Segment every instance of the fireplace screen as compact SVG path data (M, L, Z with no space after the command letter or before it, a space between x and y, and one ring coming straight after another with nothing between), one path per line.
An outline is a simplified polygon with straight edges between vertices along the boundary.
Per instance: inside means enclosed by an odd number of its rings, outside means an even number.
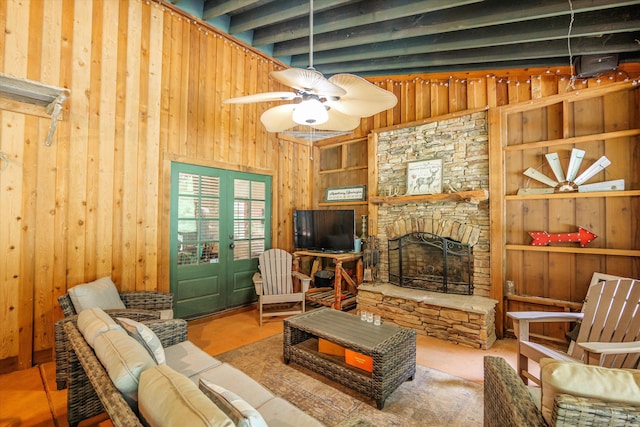
M396 284L403 287L455 294L472 294L473 288L471 281L471 257L470 246L447 238L428 233L419 232L407 234L388 241L389 275L389 282Z

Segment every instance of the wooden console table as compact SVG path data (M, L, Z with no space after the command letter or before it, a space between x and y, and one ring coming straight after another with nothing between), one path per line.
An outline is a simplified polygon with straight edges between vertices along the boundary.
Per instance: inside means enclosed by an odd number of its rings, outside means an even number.
M318 258L326 258L331 259L335 266L334 289L333 301L328 303L321 299L315 299L309 295L307 299L338 310L343 310L342 285L343 279L347 284L348 290L352 292L354 296L357 294L357 288L362 282L363 275L362 252L356 253L352 252L346 253L334 253L310 251L303 250L294 252L294 257L308 256ZM355 281L345 270L342 266L343 262L349 262L356 261L356 270ZM314 271L309 272L312 278Z

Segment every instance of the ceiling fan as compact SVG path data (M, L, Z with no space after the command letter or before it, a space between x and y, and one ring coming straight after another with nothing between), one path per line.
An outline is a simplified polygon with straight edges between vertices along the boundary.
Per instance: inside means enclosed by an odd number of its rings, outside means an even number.
M624 179L605 181L589 184L584 183L590 179L610 165L611 161L606 156L602 156L583 172L579 176L578 174L580 167L585 156L585 150L574 148L573 147L567 168L566 174L562 167L560 159L557 153L547 153L545 157L556 179L552 179L541 172L531 167L523 172L524 175L546 185L551 188L519 189L518 194L548 194L553 193L576 192L619 191L624 190Z
M268 132L280 132L298 125L305 125L318 130L349 131L359 126L361 118L373 115L393 107L397 102L396 95L373 84L358 76L351 74L335 74L328 79L313 68L313 0L310 0L310 64L307 69L293 68L271 72L269 76L296 90L293 92L268 92L227 99L222 102L240 104L277 101L293 101L293 103L280 105L270 108L261 115L261 120Z

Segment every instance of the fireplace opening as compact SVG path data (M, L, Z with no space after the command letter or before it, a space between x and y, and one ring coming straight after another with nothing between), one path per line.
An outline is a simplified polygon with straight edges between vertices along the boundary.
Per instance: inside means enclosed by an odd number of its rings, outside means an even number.
M389 278L390 282L402 287L454 294L472 295L473 287L471 279L471 254L470 245L458 242L448 238L425 232L415 232L388 240Z

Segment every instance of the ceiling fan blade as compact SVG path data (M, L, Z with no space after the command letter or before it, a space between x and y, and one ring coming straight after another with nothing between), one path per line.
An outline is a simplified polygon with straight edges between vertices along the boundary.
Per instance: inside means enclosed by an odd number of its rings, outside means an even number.
M268 132L280 132L291 128L297 125L293 120L293 111L296 105L297 104L286 104L267 109L261 116L261 121Z
M312 125L313 128L319 130L347 131L351 131L360 125L361 121L359 117L344 114L332 108L328 110L328 120L322 124Z
M573 147L566 175L566 181L573 182L578 172L583 159L585 155L585 150L581 150Z
M233 98L225 99L222 103L229 104L243 104L274 101L291 100L299 96L293 92L268 92L266 93L262 93Z
M290 68L279 71L273 71L269 74L277 80L286 85L299 90L326 96L340 96L345 95L346 91L328 80L318 71L308 69Z
M576 185L580 186L598 173L602 171L612 163L606 156L602 156L586 170L575 179L574 182Z
M344 114L361 117L368 117L396 106L397 98L392 92L381 88L356 75L350 74L338 74L330 77L329 81L346 90L346 94L336 101L328 99L327 103L329 106L338 110Z
M557 180L561 182L565 181L565 177L563 169L557 153L549 153L545 155L545 156Z

